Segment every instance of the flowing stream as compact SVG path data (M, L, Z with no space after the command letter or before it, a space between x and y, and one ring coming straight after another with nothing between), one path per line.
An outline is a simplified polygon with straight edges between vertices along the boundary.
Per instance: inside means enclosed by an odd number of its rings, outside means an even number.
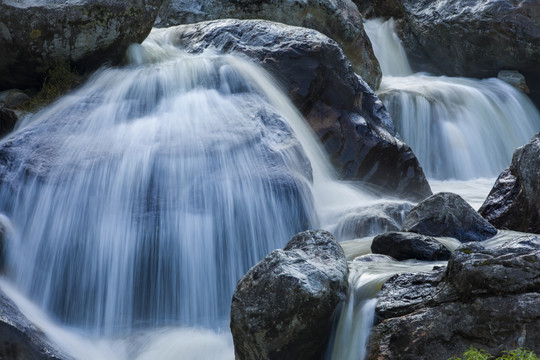
M354 185L338 182L323 151L301 116L264 70L239 57L209 53L189 55L173 46L173 29L154 29L142 46L133 46L128 53L131 64L122 68L103 68L84 85L20 124L19 129L0 142L0 152L9 155L10 164L2 169L4 184L0 190L0 221L10 230L6 274L0 286L47 336L77 359L234 359L228 326L230 299L239 278L252 266L273 249L282 248L294 233L309 228L325 228L337 232L350 260L368 252L372 237L352 240L340 223L347 214L393 203L375 198ZM385 75L379 94L395 117L400 132L417 153L429 176L437 180L437 189L465 188L465 198L475 204L481 201L477 185L489 189L494 176L508 164L513 149L527 141L539 127L539 115L526 98L499 81L436 78L411 74L405 59L388 66L380 56ZM374 297L382 281L396 272L429 270L435 263L368 263L351 261L351 291L335 333L332 359L362 359L375 305ZM398 60L399 43L378 39L374 33L381 31L385 38L396 39L388 23L366 22L373 43ZM475 92L484 99L467 103ZM450 247L458 246L452 240L442 239Z
M338 182L324 154L304 120L264 70L236 56L212 54L188 55L171 44L175 29L155 29L142 46L133 46L128 53L132 63L126 67L99 70L85 85L30 118L0 144L0 150L13 161L2 170L5 182L0 192L0 209L7 217L13 230L8 246L6 278L2 287L30 318L67 352L79 359L219 359L234 358L228 327L230 300L238 279L252 266L272 250L283 247L291 236L302 230L330 226L348 209L378 201L356 187Z

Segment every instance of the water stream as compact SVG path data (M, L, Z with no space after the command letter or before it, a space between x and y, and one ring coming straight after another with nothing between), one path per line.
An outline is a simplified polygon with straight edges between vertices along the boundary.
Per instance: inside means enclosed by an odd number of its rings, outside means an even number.
M373 197L356 186L338 181L318 142L293 105L263 70L240 57L210 53L189 56L172 43L175 29L154 29L143 45L130 48L128 67L100 69L86 84L20 124L18 130L0 142L0 152L10 155L11 163L3 169L4 186L0 189L0 213L12 229L7 251L7 270L0 286L38 327L75 359L234 359L228 324L230 298L240 276L270 251L283 247L294 233L309 228L336 230L350 259L369 252L370 237L352 240L340 223L345 215L390 203ZM406 62L400 60L388 66L381 60L385 74L410 75L402 78L385 76L379 93L395 117L402 136L410 141L430 177L437 179L436 189L464 189L463 195L477 207L492 182L493 177L508 164L513 148L526 142L539 127L539 116L523 96L497 81L433 78L411 74ZM397 272L429 270L435 263L373 263L351 262L351 291L335 335L333 359L362 359L374 310L376 290L386 278ZM443 96L445 80L452 89L474 89L482 95L489 110L459 102L473 95ZM373 43L391 55L403 49L375 37L369 28L392 28L390 23L366 23ZM445 115L440 106L455 115L462 107L467 115L458 121ZM410 136L417 127L422 132L429 127L429 137ZM479 136L468 138L479 121ZM396 39L394 34L384 29L385 38ZM434 86L439 93L420 88ZM398 109L393 104L403 102L406 106ZM437 105L416 106L424 101ZM457 245L446 240L449 248Z

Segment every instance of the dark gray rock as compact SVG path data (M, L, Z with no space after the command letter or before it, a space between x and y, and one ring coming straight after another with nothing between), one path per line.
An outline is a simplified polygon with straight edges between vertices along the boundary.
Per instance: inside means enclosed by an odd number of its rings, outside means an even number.
M522 147L518 148L514 153L510 167L501 173L483 205L479 208L479 213L497 228L506 229L540 234L540 175L540 133L535 135L531 141Z
M478 244L467 244L457 249L448 264L448 278L459 296L465 301L472 297L483 296L494 296L510 294L516 294L540 291L540 239L533 237L524 237L502 247L491 250L485 249Z
M351 212L338 222L334 234L341 241L370 236L374 236L389 231L398 231L401 227L407 213L413 206L409 203L383 203L361 208Z
M466 244L454 252L447 268L439 268L429 273L395 275L385 283L379 295L376 311L378 324L373 328L369 344L369 359L447 359L464 352L471 346L483 348L494 354L519 347L525 347L535 352L540 352L540 308L537 304L540 300L540 240L533 236L516 239L491 250L485 249L478 243Z
M390 116L381 102L367 84L358 77L337 43L317 31L259 20L221 20L177 27L175 43L190 52L199 53L210 47L222 52L241 53L257 61L267 70L277 78L322 141L341 177L348 179L357 179L393 195L419 201L432 193L417 159L409 146L397 138Z
M39 2L30 0L1 0L0 5L0 67L0 89L36 87L40 87L48 71L61 61L66 61L76 66L80 71L93 70L105 62L117 63L122 60L126 49L132 42L140 42L145 39L152 27L162 0L141 0L128 2L115 0L52 0Z
M443 245L435 239L431 237L413 233L399 232L389 232L376 236L373 240L371 247L371 251L375 254L381 254L390 256L400 261L411 259L430 261L436 261L447 260L450 258L451 252Z
M452 237L464 242L485 240L493 236L497 233L496 229L476 212L469 204L458 195L451 193L438 193L421 202L410 211L405 219L403 226L403 231L432 236Z
M353 262L360 263L384 262L391 262L396 261L396 260L389 256L378 254L365 254L367 255L362 255L357 257L353 259Z
M30 97L25 93L17 89L12 89L0 92L0 137L12 131L15 126L17 122L24 114L24 112L16 109L18 106L30 100Z
M238 284L232 300L231 311L231 326L237 359L321 359L329 336L333 317L339 305L346 297L348 286L348 266L343 250L332 235L325 231L308 231L295 235L283 250L275 250L247 272Z
M0 359L29 360L65 360L73 358L63 353L54 346L39 329L34 326L4 294L0 290Z
M378 62L372 50L371 43L364 30L362 17L351 0L339 0L335 1L323 0L288 0L284 1L268 0L253 0L249 1L237 0L165 0L156 22L157 27L189 24L203 21L233 18L238 19L263 19L295 26L300 26L317 30L338 42L355 70L369 85L373 89L378 89L382 75Z

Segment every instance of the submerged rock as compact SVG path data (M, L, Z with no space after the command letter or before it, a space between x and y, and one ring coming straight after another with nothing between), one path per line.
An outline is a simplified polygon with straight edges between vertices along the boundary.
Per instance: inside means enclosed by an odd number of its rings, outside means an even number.
M523 346L537 353L540 349L540 306L540 283L540 239L533 237L525 237L491 250L485 249L477 243L465 245L454 252L446 271L442 268L429 273L396 275L385 283L378 297L376 312L379 322L373 329L369 345L369 359L400 359L404 360L423 359L447 359L464 352L471 346L483 348L493 354Z
M432 236L452 237L464 242L485 240L495 235L498 231L491 224L484 219L464 200L458 195L451 193L438 193L421 202L410 211L405 219L403 226L403 231Z
M221 20L175 27L174 42L190 52L199 53L209 48L224 52L241 53L257 61L283 85L289 96L322 141L341 177L348 179L357 179L393 195L419 201L432 194L418 160L408 145L397 138L391 118L381 102L365 82L355 74L351 65L335 41L313 30L259 20Z
M344 253L337 241L330 233L321 230L303 232L294 236L283 250L275 250L248 271L238 283L231 305L231 326L237 359L313 359L322 358L330 333L332 319L339 305L346 297L348 286L348 267Z
M341 241L370 236L374 236L389 231L398 231L401 227L407 213L413 206L409 203L383 203L361 208L352 211L339 221L334 232L337 238Z
M58 350L46 337L43 333L32 324L29 321L9 299L0 290L0 359L43 360L67 360L72 358Z
M31 1L4 0L0 2L0 48L2 52L0 59L0 90L15 87L40 87L48 71L59 62L68 61L82 71L95 69L105 62L117 63L121 61L128 46L134 42L140 42L145 39L152 27L162 0L148 0L133 2L113 0L85 0L81 1L67 0Z
M530 93L530 91L525 80L525 76L517 71L513 70L502 70L498 72L497 78L511 85L517 89L524 93Z
M296 26L300 26L317 30L338 42L353 66L355 71L367 82L372 89L378 89L382 75L378 62L372 50L371 43L364 30L362 17L352 0L339 0L335 1L323 0L287 0L283 1L265 0L250 1L240 0L165 0L155 25L160 27L189 24L204 21L232 18L237 19L263 19Z
M411 259L431 261L449 260L451 252L442 244L432 237L412 233L400 232L388 232L377 236L373 240L371 247L371 251L375 254L381 254L390 256L398 260L406 260Z
M478 212L492 224L498 228L535 233L540 234L540 178L538 174L540 174L540 133L537 133L529 143L517 149L514 153L510 167L501 173L483 205Z

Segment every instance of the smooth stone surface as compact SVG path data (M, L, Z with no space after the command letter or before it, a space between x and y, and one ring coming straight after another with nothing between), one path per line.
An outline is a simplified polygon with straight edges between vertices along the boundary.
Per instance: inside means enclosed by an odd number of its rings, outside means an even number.
M375 254L381 254L390 256L400 261L404 260L413 259L424 261L440 261L450 259L451 252L443 245L435 239L431 237L413 233L399 232L388 232L377 236L373 240L371 247L371 251Z
M513 230L540 234L540 133L535 135L529 143L517 149L514 153L510 167L500 174L486 200L479 210L479 213L497 228Z
M405 219L403 226L403 231L416 233L429 236L452 237L464 242L485 240L495 235L497 231L494 226L481 217L469 204L458 195L451 193L438 193L421 202L412 209L410 211Z

